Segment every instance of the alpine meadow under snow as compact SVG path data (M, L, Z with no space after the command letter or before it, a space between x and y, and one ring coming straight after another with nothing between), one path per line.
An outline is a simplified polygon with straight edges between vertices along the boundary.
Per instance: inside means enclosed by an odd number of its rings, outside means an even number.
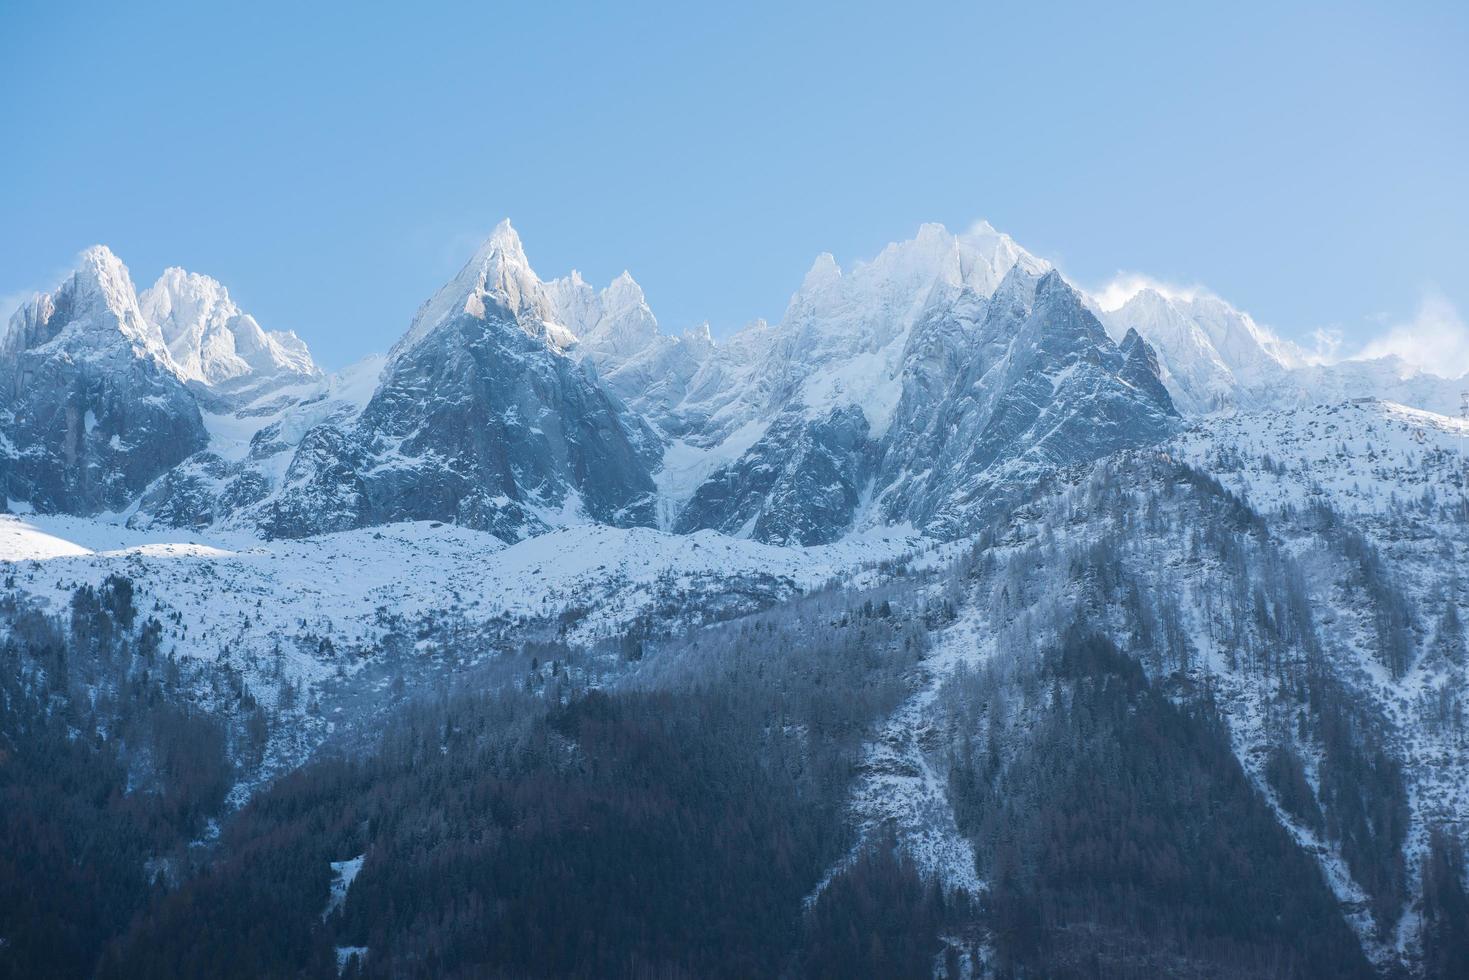
M90 247L61 286L18 310L0 348L0 976L319 976L1468 977L1469 631L1469 381L1421 372L1395 357L1324 362L1212 294L1148 287L1093 296L985 222L959 235L933 224L847 269L819 255L780 317L715 340L708 326L665 332L633 277L541 279L507 220L419 310L393 349L327 375L295 333L267 330L213 278L172 267L142 293L106 246Z

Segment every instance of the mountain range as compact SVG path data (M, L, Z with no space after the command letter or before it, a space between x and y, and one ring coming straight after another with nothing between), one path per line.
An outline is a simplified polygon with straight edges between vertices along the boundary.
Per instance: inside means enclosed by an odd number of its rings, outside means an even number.
M1456 977L1469 962L1469 716L1469 512L1459 380L1418 372L1393 358L1325 363L1213 295L1149 286L1107 306L986 223L957 235L935 224L847 269L819 255L776 323L666 333L629 273L598 290L577 274L542 280L508 221L416 313L391 351L325 374L296 334L266 330L213 278L172 268L141 294L110 250L92 247L61 286L18 310L0 340L0 736L0 853L25 855L0 871L0 971L134 975L414 975L1371 976ZM79 865L57 841L85 841L98 861Z
M532 269L516 231L504 221L457 275L424 304L390 354L327 378L294 333L265 331L214 279L174 268L139 296L121 262L103 247L92 248L62 287L18 310L5 331L0 369L7 505L53 513L117 514L133 525L251 528L266 536L298 536L416 518L456 522L513 540L579 521L691 531L706 528L771 543L812 545L875 526L909 526L943 538L974 530L992 503L1022 490L1043 472L1162 439L1186 418L1375 397L1446 413L1457 408L1459 382L1409 370L1394 358L1321 365L1214 296L1171 297L1149 287L1108 311L1010 238L982 223L958 236L935 224L844 272L829 254L818 257L775 326L758 321L720 342L706 328L664 334L637 283L626 272L599 292L576 274L543 282Z

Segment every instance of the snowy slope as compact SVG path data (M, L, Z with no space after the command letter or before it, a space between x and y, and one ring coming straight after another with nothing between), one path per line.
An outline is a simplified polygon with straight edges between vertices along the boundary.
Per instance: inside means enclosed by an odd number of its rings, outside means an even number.
M1300 508L1319 498L1343 513L1387 517L1393 509L1430 495L1440 506L1453 507L1464 492L1461 451L1469 451L1469 421L1375 399L1363 399L1289 410L1199 420L1167 446L1168 451L1218 477L1257 508L1273 514L1287 507Z
M341 649L378 645L387 631L380 610L411 621L453 614L475 622L510 616L552 617L575 605L596 610L580 623L587 636L618 630L652 607L660 591L719 595L721 588L743 577L766 576L790 590L809 589L870 563L916 551L922 539L885 533L822 548L788 549L703 532L685 538L649 529L579 525L509 545L486 533L439 522L402 523L293 540L260 541L247 533L182 534L173 528L148 531L72 517L0 514L0 566L19 589L63 610L76 584L99 581L112 573L129 575L138 586L139 607L171 622L164 642L184 656L213 660L225 646L262 653L278 645L297 650L299 639L328 637ZM310 647L293 660L302 677L323 676L329 669Z

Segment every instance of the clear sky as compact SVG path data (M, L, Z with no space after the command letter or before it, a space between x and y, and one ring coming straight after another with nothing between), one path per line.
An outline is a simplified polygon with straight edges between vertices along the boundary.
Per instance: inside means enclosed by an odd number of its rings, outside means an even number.
M1290 4L768 3L107 3L0 0L0 305L56 283L82 247L103 241L124 259L141 289L170 264L219 277L266 328L295 328L331 369L393 343L420 302L454 272L501 217L511 217L543 277L578 268L596 284L630 268L668 330L709 319L720 335L759 315L775 320L816 253L828 249L846 264L934 219L957 229L983 217L1093 289L1123 270L1211 288L1290 338L1339 329L1349 351L1390 334L1462 338L1469 287L1469 3Z

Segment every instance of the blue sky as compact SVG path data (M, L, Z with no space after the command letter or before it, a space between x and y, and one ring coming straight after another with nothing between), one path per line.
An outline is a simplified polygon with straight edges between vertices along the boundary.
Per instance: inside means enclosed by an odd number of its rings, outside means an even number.
M141 289L169 264L215 275L266 327L296 329L329 368L391 345L421 301L454 272L501 216L510 216L543 277L577 268L598 284L630 268L669 330L709 319L719 335L758 315L775 319L816 253L829 249L845 264L935 219L957 229L983 217L1090 288L1125 270L1213 289L1289 338L1337 329L1347 351L1401 337L1433 356L1435 329L1458 344L1469 291L1469 4L1300 4L750 3L734 4L322 4L64 3L11 1L0 6L0 304L56 283L79 250L100 240L123 256Z

